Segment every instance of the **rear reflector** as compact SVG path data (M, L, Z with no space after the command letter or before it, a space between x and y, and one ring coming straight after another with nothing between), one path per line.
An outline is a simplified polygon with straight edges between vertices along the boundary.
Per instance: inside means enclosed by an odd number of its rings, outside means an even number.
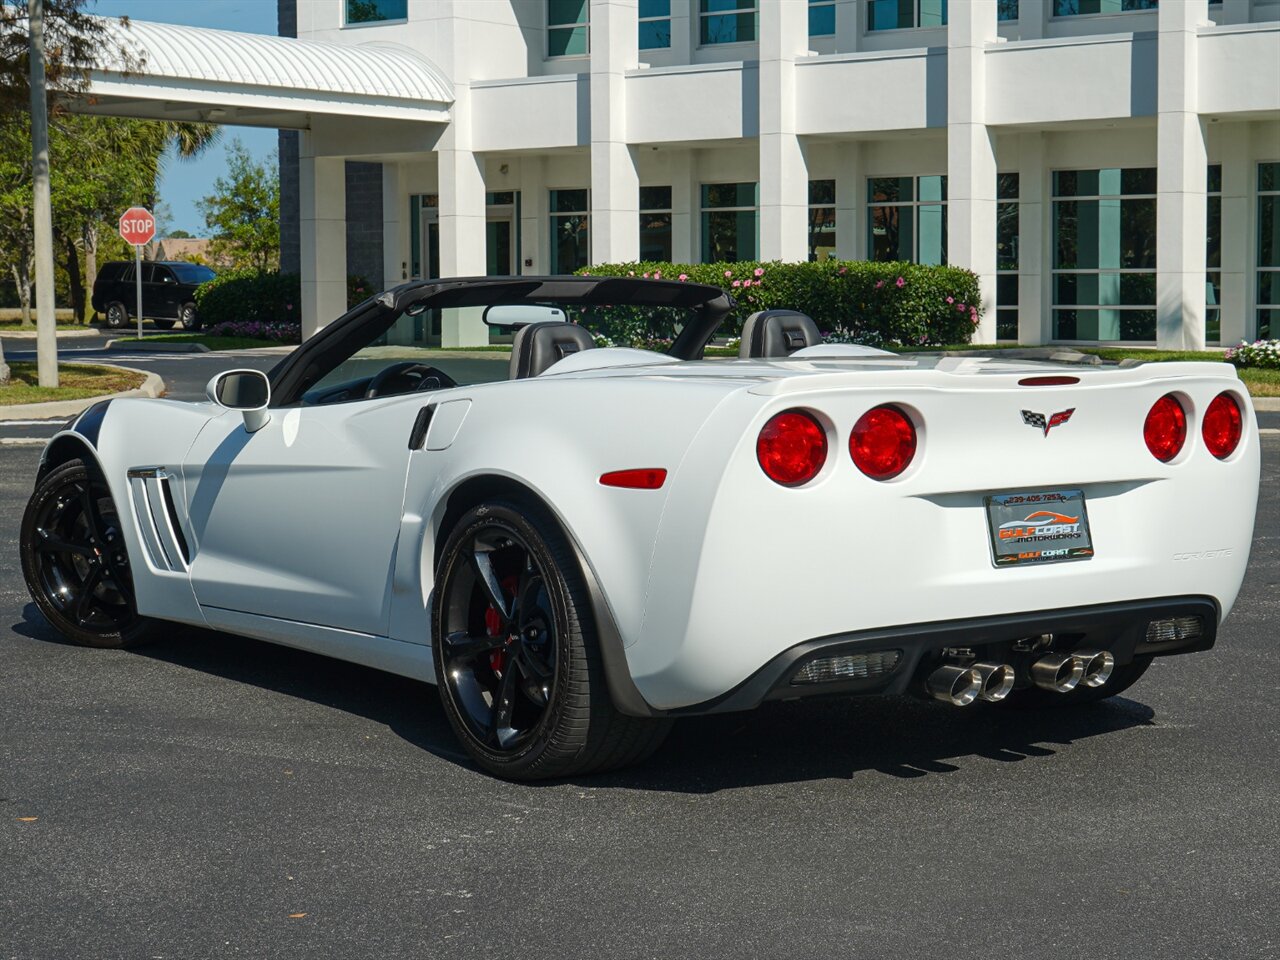
M1146 632L1145 643L1164 643L1197 639L1203 635L1203 624L1201 618L1192 616L1151 621Z
M1069 376L1038 376L1025 378L1018 381L1018 385L1023 386L1059 386L1076 384L1080 382L1079 377Z
M621 488L653 490L661 488L665 482L667 470L659 468L647 468L616 471L603 474L599 481L602 485Z
M1242 416L1239 403L1231 393L1223 392L1211 401L1205 414L1202 426L1202 435L1206 445L1212 455L1221 460L1227 458L1236 450L1242 435Z
M808 661L792 678L791 683L795 685L847 680L866 679L888 674L898 665L902 651L892 650L821 658Z

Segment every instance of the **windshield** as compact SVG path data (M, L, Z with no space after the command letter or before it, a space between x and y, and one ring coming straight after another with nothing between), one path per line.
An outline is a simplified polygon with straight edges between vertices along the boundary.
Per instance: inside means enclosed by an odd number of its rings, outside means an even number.
M216 276L215 272L207 266L191 263L180 262L167 264L175 274L180 282L186 284L197 285L212 279Z

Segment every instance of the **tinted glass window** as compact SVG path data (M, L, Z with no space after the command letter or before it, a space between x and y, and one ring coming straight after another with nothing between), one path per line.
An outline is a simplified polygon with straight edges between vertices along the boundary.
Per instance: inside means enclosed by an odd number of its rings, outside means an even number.
M213 270L206 266L198 264L177 263L170 265L170 269L174 272L181 283L193 285L202 283L214 278L216 274Z
M143 273L142 278L144 283L151 283L158 282L156 275L156 269L154 263L143 263Z

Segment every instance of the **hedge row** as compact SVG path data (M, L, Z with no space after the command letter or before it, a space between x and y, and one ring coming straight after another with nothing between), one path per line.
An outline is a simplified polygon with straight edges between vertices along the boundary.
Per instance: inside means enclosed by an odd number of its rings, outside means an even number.
M202 323L206 328L226 323L245 324L299 324L301 298L300 279L297 274L249 269L225 271L198 287L195 294L195 301ZM348 276L347 306L351 307L377 292L362 277Z
M578 271L585 275L653 277L719 285L732 295L736 306L719 333L724 336L737 336L747 316L759 310L783 308L796 310L811 316L828 339L877 345L934 345L970 342L981 310L977 275L962 268L913 264L909 262L828 261L799 263L753 262L702 264L643 263L594 265Z

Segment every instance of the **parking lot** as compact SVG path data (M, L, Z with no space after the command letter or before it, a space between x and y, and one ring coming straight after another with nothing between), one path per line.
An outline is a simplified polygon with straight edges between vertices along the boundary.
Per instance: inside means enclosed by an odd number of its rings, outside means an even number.
M505 784L478 773L456 747L432 687L264 643L177 627L159 644L134 651L92 651L63 643L28 600L17 561L18 525L39 456L38 445L0 442L0 958L201 957L924 957L1259 958L1280 956L1280 661L1276 633L1280 571L1280 435L1267 434L1253 558L1240 600L1212 653L1160 660L1126 696L1073 713L1041 714L875 699L774 704L753 713L684 720L647 765L615 774L533 786ZM198 395L210 359L166 361L174 395ZM52 426L0 428L0 441L49 436Z

